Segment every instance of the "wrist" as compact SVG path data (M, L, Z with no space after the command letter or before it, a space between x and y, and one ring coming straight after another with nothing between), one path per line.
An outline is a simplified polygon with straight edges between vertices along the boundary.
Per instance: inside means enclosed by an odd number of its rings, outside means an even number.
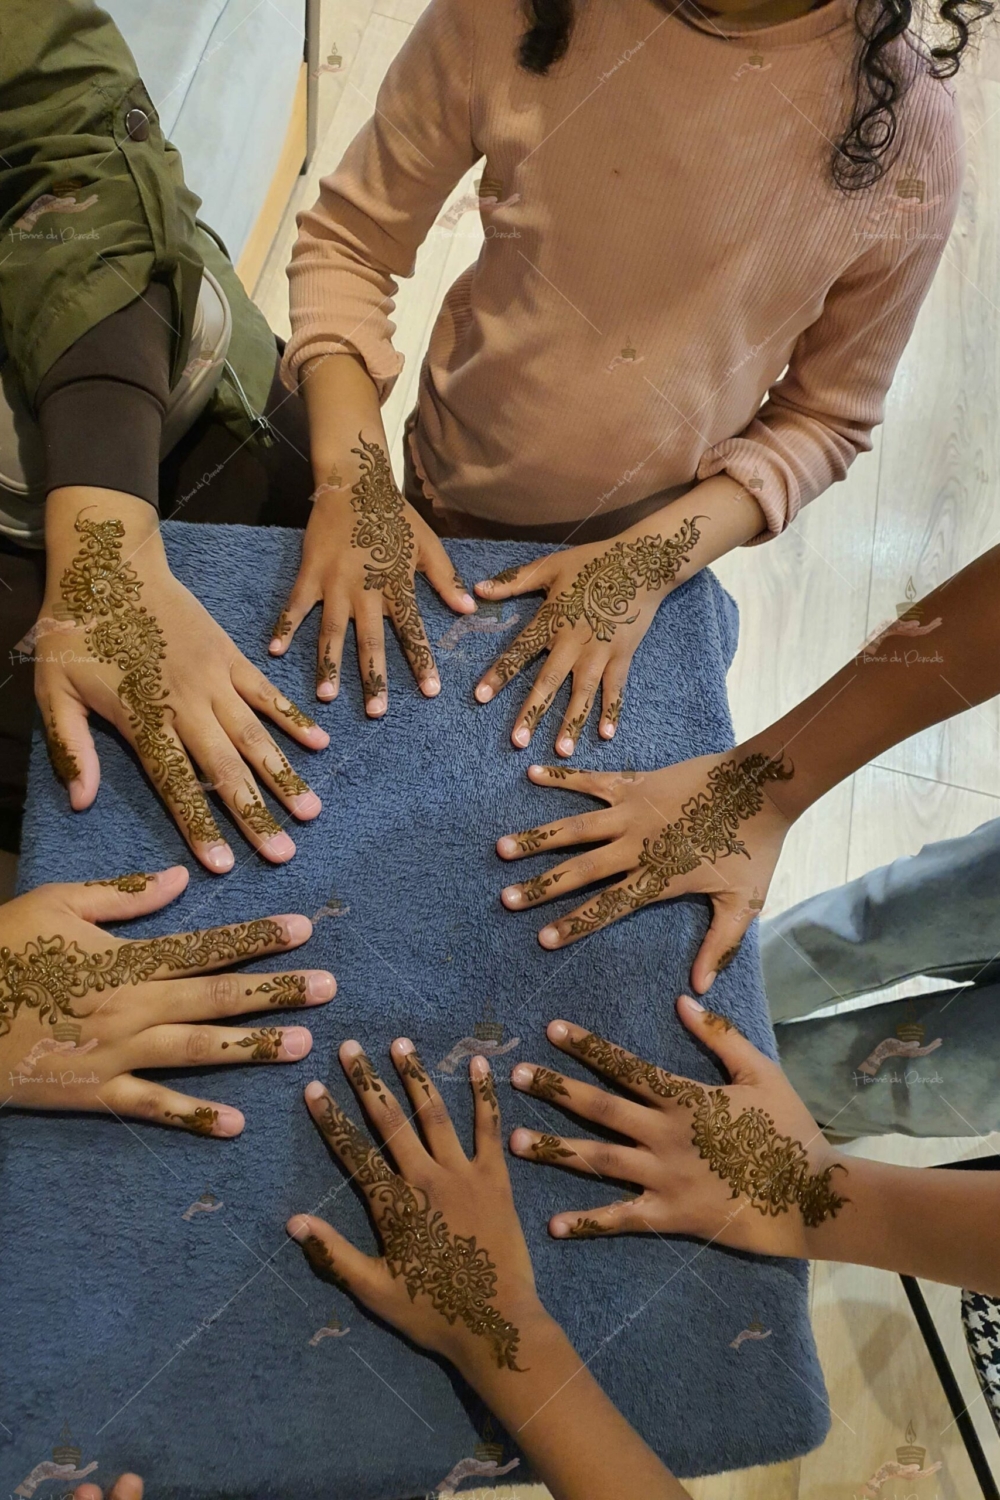
M736 747L733 754L739 761L750 755L762 754L773 760L780 761L793 772L787 779L769 781L762 787L766 809L773 818L779 821L785 833L827 788L816 789L809 774L808 768L796 760L794 753L786 745L780 722L749 738Z
M78 521L97 523L115 520L121 525L136 564L141 560L144 573L160 564L166 567L158 514L152 505L138 497L121 492L85 486L72 486L50 491L46 503L46 550L50 564L50 578L60 563L67 562L81 549L82 533L77 528ZM134 551L141 548L138 559Z
M564 1345L571 1347L561 1327L546 1311L539 1301L522 1308L512 1308L505 1303L502 1310L506 1318L518 1330L518 1340L514 1361L519 1369L513 1370L506 1366L499 1366L486 1341L477 1339L473 1348L466 1340L460 1350L449 1356L465 1379L480 1395L488 1405L530 1368L534 1369L554 1350Z

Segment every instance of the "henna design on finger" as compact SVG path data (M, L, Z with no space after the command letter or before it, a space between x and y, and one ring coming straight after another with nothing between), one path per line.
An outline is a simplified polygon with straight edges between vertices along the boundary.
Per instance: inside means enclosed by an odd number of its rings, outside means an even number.
M86 626L84 639L88 652L102 663L114 663L123 674L115 691L126 710L137 750L162 796L171 804L192 842L222 842L221 834L183 748L166 727L167 714L174 714L161 674L167 646L157 620L139 601L144 582L121 556L125 527L119 519L91 522L79 514L74 528L84 540L81 549L63 574L60 584L63 606L78 625Z
M521 570L521 565L514 565L506 568L491 577L488 581L493 584L505 585L514 581Z
M544 768L549 776L558 780L565 780L573 776L577 776L585 774L581 769L573 767L558 766Z
M362 1052L350 1064L348 1072L355 1089L362 1093L371 1092L384 1106L388 1107L388 1098L368 1056Z
M618 727L623 704L623 694L621 692L608 706L605 710L604 715L605 721L614 728Z
M361 476L352 487L352 506L358 517L351 536L351 547L368 551L370 560L365 563L365 590L379 590L388 604L400 642L418 678L425 676L433 664L417 605L414 581L414 532L406 516L405 502L395 484L387 455L379 443L367 443L359 432L361 447L350 450L360 458Z
M579 1217L575 1223L567 1228L565 1238L575 1239L590 1238L613 1234L614 1230L612 1226L604 1225L590 1217Z
M21 1007L38 1011L40 1021L55 1026L63 1018L82 1019L86 1015L73 1009L73 1001L83 1000L91 992L144 982L154 976L160 968L198 970L220 962L235 962L283 941L284 933L280 924L268 918L230 926L127 942L103 952L86 952L60 935L36 938L15 954L8 946L0 947L0 1036L7 1034Z
M560 1159L574 1157L575 1152L563 1146L559 1138L550 1134L543 1134L531 1144L529 1149L538 1161L547 1164L554 1164Z
M559 1096L569 1097L569 1092L559 1074L547 1067L537 1067L534 1072L531 1085L531 1091L534 1096L551 1103Z
M551 644L552 635L563 626L573 628L582 621L589 627L591 639L610 643L619 625L632 625L639 616L627 612L641 590L656 591L666 588L681 570L701 535L697 522L702 516L684 520L674 536L649 535L630 541L621 540L586 564L567 589L543 603L533 619L493 667L502 687Z
M527 728L530 736L534 731L550 705L553 695L550 694L543 702L534 704L526 713L523 720L523 727Z
M430 1087L427 1075L416 1052L414 1051L405 1054L399 1066L401 1077L410 1079L420 1087L428 1098L430 1097Z
M279 790L287 796L295 796L307 793L310 789L308 784L294 769L280 750L274 749L279 761L279 770L274 770L265 756L264 769Z
M276 711L296 726L307 729L317 727L316 721L307 714L296 704L290 700L286 700L286 706L282 708L280 700L275 700L274 706Z
M382 1241L384 1262L393 1278L401 1278L412 1303L424 1296L450 1326L460 1319L472 1334L487 1340L498 1368L519 1369L516 1360L520 1339L519 1329L505 1319L492 1303L497 1291L497 1269L487 1249L477 1243L476 1237L453 1234L440 1211L431 1208L427 1192L413 1187L389 1168L358 1129L327 1096L322 1109L321 1129L334 1150L352 1170L352 1175L368 1192L371 1211Z
M567 721L563 727L562 733L566 735L573 740L574 744L578 739L587 721L593 699L588 698L581 712L572 719Z
M309 1235L302 1243L302 1248L314 1270L345 1293L351 1290L348 1280L337 1270L331 1253L325 1242L316 1235Z
M522 854L528 854L536 852L548 840L552 838L561 831L561 828L548 829L534 828L514 836L518 851Z
M480 1096L491 1110L494 1123L499 1120L499 1107L494 1078L492 1072L488 1070L478 1082L477 1087Z
M218 1110L205 1106L199 1106L192 1113L184 1114L168 1111L164 1114L167 1120L175 1120L190 1132L199 1135L208 1136L212 1135L218 1116Z
M682 806L681 816L652 839L644 838L637 875L625 884L603 890L592 904L559 925L563 938L589 934L619 917L663 898L674 879L694 871L705 860L715 864L719 856L751 855L737 835L741 823L759 814L765 802L764 784L769 781L787 781L794 775L794 767L784 768L784 751L774 757L755 752L737 763L735 759L720 763L708 773L707 787Z
M274 1062L280 1054L283 1038L282 1029L274 1027L270 1027L255 1031L231 1044L244 1049L253 1048L249 1061ZM222 1042L222 1049L227 1050L231 1043Z
M564 877L560 872L548 875L539 874L522 883L520 887L521 893L525 902L535 902L541 900L549 889Z
M273 628L272 635L274 638L283 639L291 633L292 629L292 621L286 610L282 610L279 615Z
M64 786L77 779L81 774L79 764L65 741L56 730L54 723L50 721L46 726L46 746L52 769Z
M247 781L245 785L247 797L244 803L240 803L238 796L234 794L235 810L250 830L265 838L281 832L280 826L275 820L251 782Z
M468 592L465 584L462 578L457 571L453 571L452 580L452 586L457 590L463 592Z
M735 1024L729 1018L714 1011L706 1008L703 1019L706 1027L711 1030L719 1030L727 1032L736 1030Z
M244 991L247 997L257 994L264 994L268 996L268 1004L278 1007L296 1007L305 1005L307 982L305 974L286 973L275 976L252 989L248 988Z
M124 893L133 894L143 892L154 876L144 873L136 872L105 879L89 880L83 883L87 887L99 886L104 887L113 887Z
M848 1200L837 1194L830 1185L834 1170L848 1171L838 1162L815 1174L810 1171L808 1156L801 1142L777 1132L772 1116L757 1106L750 1106L733 1119L728 1093L669 1073L591 1032L570 1044L573 1049L603 1073L631 1087L644 1085L657 1097L670 1100L693 1110L692 1139L700 1156L714 1173L732 1188L731 1198L747 1197L749 1205L764 1216L775 1217L797 1205L806 1227L814 1227L837 1214Z
M375 669L373 656L369 662L368 673L363 682L363 693L366 701L373 698L378 698L386 693L386 681Z
M316 680L317 687L324 684L336 685L338 673L337 665L330 655L329 643L324 643L323 655L317 669Z
M716 965L716 972L718 973L723 971L731 965L739 953L741 948L741 940L725 951L719 959Z

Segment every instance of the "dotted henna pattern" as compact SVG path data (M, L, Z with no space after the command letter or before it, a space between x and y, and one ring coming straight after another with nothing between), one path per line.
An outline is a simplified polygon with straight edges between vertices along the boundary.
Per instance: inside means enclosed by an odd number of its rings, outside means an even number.
M275 749L274 753L277 757L279 764L276 771L265 757L264 769L278 789L287 796L296 796L310 791L308 783L298 775L280 750Z

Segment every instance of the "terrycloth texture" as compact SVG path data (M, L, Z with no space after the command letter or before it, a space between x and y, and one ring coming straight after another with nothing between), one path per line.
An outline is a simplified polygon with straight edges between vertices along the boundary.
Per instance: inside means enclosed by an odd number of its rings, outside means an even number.
M196 1086L246 1111L245 1134L225 1143L97 1117L71 1120L3 1111L0 1195L9 1231L0 1242L5 1331L0 1491L10 1491L50 1452L65 1419L99 1478L132 1466L172 1500L397 1500L428 1491L474 1450L482 1416L456 1378L316 1277L283 1230L286 1217L329 1198L327 1215L362 1247L376 1246L363 1204L328 1154L300 1099L305 1082L318 1075L358 1117L335 1053L344 1037L361 1038L382 1070L391 1038L412 1035L469 1142L472 1100L462 1069L441 1063L484 1020L503 1028L497 1078L506 1130L519 1122L561 1128L560 1112L512 1092L507 1071L519 1058L584 1072L546 1043L542 1027L556 1014L585 1023L681 1072L715 1082L718 1068L680 1026L672 1007L707 925L706 901L695 897L637 915L559 955L543 952L534 936L545 914L508 915L498 901L510 869L493 852L495 837L593 803L529 784L524 771L554 731L565 691L529 755L510 747L509 728L521 682L485 708L471 700L476 678L537 599L482 610L474 632L419 583L420 600L444 681L437 701L420 697L394 641L389 640L390 715L369 723L349 656L340 700L317 711L334 738L324 754L289 753L325 800L320 820L294 830L299 853L284 869L265 867L233 837L238 867L220 880L194 869L190 889L174 908L128 927L133 936L292 910L317 915L314 937L289 962L332 968L340 991L328 1008L287 1017L310 1024L316 1044L304 1066L217 1069ZM655 1236L570 1245L550 1240L545 1223L555 1208L612 1202L616 1190L514 1159L509 1163L543 1298L625 1415L674 1469L688 1475L786 1459L821 1442L829 1419L806 1309L806 1267ZM732 744L723 680L737 640L736 609L710 573L700 574L664 603L634 662L627 709L612 747L588 727L575 759L583 766L647 768ZM36 742L21 870L22 885L192 862L169 819L114 734L94 722L104 777L95 809L73 816ZM167 524L163 530L171 565L282 690L312 705L317 615L311 616L285 661L267 661L264 628L288 593L299 559L300 533ZM773 1056L753 938L713 990L713 1001ZM534 546L461 542L448 547L468 581L541 554ZM732 1344L755 1321L771 1333ZM347 1332L314 1340L335 1317ZM551 863L542 855L520 866L526 875Z
M393 300L426 237L466 236L462 215L479 212L486 240L469 239L479 256L450 287L433 326L419 384L414 458L429 496L445 508L503 523L572 522L723 471L754 492L774 534L806 503L843 477L883 416L884 397L947 239L958 201L965 160L953 87L930 77L912 36L894 42L889 54L913 86L904 98L890 169L873 190L843 194L830 179L830 157L852 114L856 44L855 0L834 0L795 20L755 30L642 0L579 6L567 54L543 78L518 66L517 50L526 26L518 0L430 0L382 81L373 113L305 213L290 267L292 333L283 370L290 383L305 361L323 352L357 351L385 400L404 364L391 342ZM479 161L480 186L440 213L456 184Z

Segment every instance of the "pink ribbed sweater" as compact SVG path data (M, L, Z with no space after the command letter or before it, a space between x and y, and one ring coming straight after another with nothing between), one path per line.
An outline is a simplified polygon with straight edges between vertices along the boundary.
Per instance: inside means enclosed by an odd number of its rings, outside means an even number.
M394 296L427 235L455 232L435 223L456 182L482 157L485 235L480 255L447 291L421 370L413 454L426 490L450 509L520 525L572 521L634 503L657 490L726 472L758 497L772 534L844 473L883 416L884 398L946 241L957 206L965 159L954 88L930 77L915 47L901 47L914 82L900 109L899 145L889 170L873 190L844 196L830 182L828 156L849 118L855 41L853 0L835 0L793 21L748 32L718 18L669 15L650 0L583 0L567 55L543 78L520 69L514 52L525 27L518 0L431 0L384 78L373 118L360 130L311 211L302 213L290 268L292 331L282 372L291 389L304 362L321 353L356 350L385 401L404 363L392 344Z

